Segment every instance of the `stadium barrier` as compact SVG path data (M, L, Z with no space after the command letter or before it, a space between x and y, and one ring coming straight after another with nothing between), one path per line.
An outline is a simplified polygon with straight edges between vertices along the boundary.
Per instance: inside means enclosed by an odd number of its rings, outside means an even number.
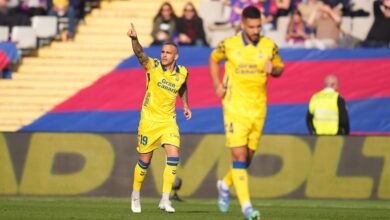
M352 136L348 137L334 136L315 137L311 136L267 135L262 138L259 149L249 169L252 196L256 198L299 198L322 199L390 199L390 136ZM129 196L131 190L133 168L137 160L136 145L136 134L116 133L0 133L0 195L13 195L17 196L34 195L99 196ZM229 168L230 154L224 146L224 135L219 134L199 135L182 135L181 164L177 174L184 182L178 194L184 197L216 197L215 183ZM161 193L162 173L165 161L163 150L159 149L155 153L150 169L142 190L143 196L155 197Z

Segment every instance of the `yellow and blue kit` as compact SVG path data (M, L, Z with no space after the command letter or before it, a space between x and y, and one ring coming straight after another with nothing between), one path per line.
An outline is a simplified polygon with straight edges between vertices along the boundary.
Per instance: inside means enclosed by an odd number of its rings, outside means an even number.
M145 66L147 81L147 90L143 101L141 113L141 118L138 129L138 145L137 149L139 153L147 153L152 151L164 144L169 144L180 148L180 140L179 129L176 122L176 114L175 109L177 96L180 88L187 81L188 71L184 66L178 65L172 73L160 64L162 63L157 59L149 58L147 65Z
M216 49L212 52L211 57L214 61L219 62L226 59L225 67L224 84L226 88L226 93L223 99L224 118L226 137L226 143L228 147L238 147L246 145L251 149L256 150L264 124L266 113L266 91L267 75L264 71L264 67L265 63L268 59L272 61L273 67L285 67L279 54L277 46L272 40L265 37L260 37L259 41L255 44L249 44L246 40L242 32L221 42Z

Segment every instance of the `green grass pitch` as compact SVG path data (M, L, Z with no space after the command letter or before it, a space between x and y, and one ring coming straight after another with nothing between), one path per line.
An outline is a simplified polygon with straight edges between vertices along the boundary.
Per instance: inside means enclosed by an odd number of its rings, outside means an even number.
M132 219L184 220L231 219L243 219L237 200L233 200L230 212L225 214L218 211L215 200L209 199L187 199L183 202L174 202L173 204L176 209L176 213L172 214L162 212L157 207L159 200L151 198L141 198L142 210L142 214L132 214L130 208L129 199L115 198L85 197L87 198L63 197L0 197L0 220L48 220L65 219L76 220L81 219L85 220L114 219L119 219L123 220ZM390 201L351 201L329 200L253 200L254 207L261 209L262 220L274 220L278 219L283 220L297 219L302 220L318 220L322 219L343 220L356 220L360 219L365 220L377 219L383 220L390 219Z

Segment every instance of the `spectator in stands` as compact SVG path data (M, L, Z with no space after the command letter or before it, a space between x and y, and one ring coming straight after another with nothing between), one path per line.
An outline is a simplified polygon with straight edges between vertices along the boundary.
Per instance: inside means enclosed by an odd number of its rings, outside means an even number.
M313 11L317 10L317 8L321 7L323 3L319 0L307 0L304 2L299 3L297 7L300 12L305 23L307 24L308 21L310 16ZM319 13L317 16L319 17Z
M304 46L304 42L310 37L310 35L306 33L306 29L301 14L298 10L294 10L291 15L291 18L287 28L286 39L287 43L291 46Z
M79 21L84 21L85 13L86 1L84 0L70 0L70 4L72 5L75 10L75 12L76 22L79 23Z
M314 28L315 32L315 39L307 40L304 45L308 48L316 47L320 49L333 48L337 47L340 35L340 26L342 18L341 15L341 11L337 8L333 8L328 4L323 4L312 12L307 23L310 27ZM320 14L319 17L316 15Z
M339 9L349 9L350 7L350 0L322 0L327 3L332 7L333 7L333 8L338 6L339 7L341 8Z
M278 10L277 16L286 16L291 12L293 8L292 7L293 5L291 0L275 0Z
M265 34L264 32L275 29L276 25L276 19L278 11L278 9L275 0L252 0L252 5L258 8L262 14L262 27L263 35Z
M375 20L371 28L365 41L366 42L363 42L362 46L367 47L385 47L389 48L390 46L390 0L378 0L373 3Z
M338 81L335 75L327 75L324 81L325 85L324 89L318 92L313 95L310 101L308 110L306 118L308 129L310 134L315 135L348 135L350 130L349 127L349 119L346 105L345 101L342 96L338 92Z
M194 6L191 2L185 3L184 9L183 16L178 19L177 23L178 41L180 45L190 45L203 46L207 45L207 43L203 25L203 20L199 17L197 12Z
M241 14L244 8L251 5L251 1L249 0L233 0L231 4L232 4L232 10L230 18L230 22L237 32L238 31L240 30L240 26Z
M0 0L0 25L3 26L7 26L11 29L14 26L27 26L31 25L31 23L29 17L23 14L18 12L16 9L18 5L8 0Z
M167 2L164 2L161 6L158 12L155 16L153 20L153 28L152 33L153 41L152 45L161 45L165 42L169 41L173 41L174 38L177 33L176 32L176 27L177 17L175 13L171 4Z
M48 0L49 11L49 15L53 16L62 17L67 17L68 19L68 30L66 38L66 40L71 41L73 40L75 32L76 24L76 17L74 5L75 1L65 0ZM59 26L58 24L57 33L58 34L57 39L61 38L60 37L60 33Z
M39 15L47 15L47 4L46 0L23 0L20 7L20 10L24 13L31 17Z

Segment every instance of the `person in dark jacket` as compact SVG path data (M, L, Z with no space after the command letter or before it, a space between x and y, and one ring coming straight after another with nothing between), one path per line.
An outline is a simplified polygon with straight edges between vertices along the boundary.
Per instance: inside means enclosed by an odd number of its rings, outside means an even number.
M191 2L185 3L183 16L178 19L177 23L178 39L178 43L181 45L187 45L206 46L207 44L206 38L203 25L203 20L199 17L197 12L194 6Z
M364 47L380 47L389 48L390 46L390 0L378 0L373 3L375 20L371 28L365 41L362 45Z

